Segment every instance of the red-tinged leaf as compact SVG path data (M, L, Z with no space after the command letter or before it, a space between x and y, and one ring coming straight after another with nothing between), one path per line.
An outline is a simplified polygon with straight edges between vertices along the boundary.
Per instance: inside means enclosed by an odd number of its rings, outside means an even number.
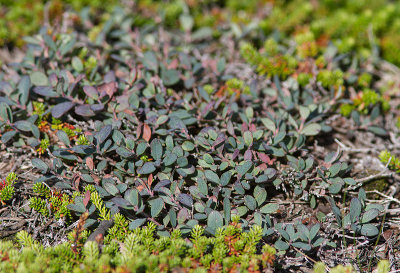
M75 104L69 101L68 101L57 104L53 107L51 111L53 117L55 118L59 118L69 111Z
M144 189L146 188L142 185L139 185L135 188L140 192Z
M256 130L256 125L255 124L251 124L249 128L250 133L251 132L255 132L257 129Z
M244 132L250 130L248 129L248 125L245 123L242 124L242 130L241 128L242 132Z
M140 138L140 137L142 133L142 127L144 126L140 125L138 127L137 125L136 133L136 137L137 139Z
M107 83L97 86L97 89L100 94L100 98L105 97L103 96L107 95L111 98L117 90L117 83L115 82L109 82L111 83Z
M96 100L98 99L98 92L95 87L89 86L85 86L84 85L83 90L87 96Z
M178 59L175 59L171 61L171 63L166 67L169 69L174 69L178 68L179 63Z
M70 71L66 70L66 74L68 78L69 83L74 83L75 82L75 78L74 77Z
M79 186L81 178L79 175L75 175L75 177L73 179L74 183L73 183L75 187L76 190L80 189L79 188Z
M75 108L75 112L77 115L89 117L91 116L95 116L95 114L91 108L91 105L87 104L83 104L85 105L80 105L76 107Z
M143 139L147 141L148 142L150 141L151 137L151 131L150 127L146 124L144 124L143 127Z
M148 188L151 189L151 186L153 182L153 174L150 174L148 177L147 182Z
M265 163L260 164L258 167L261 171L262 171L266 170L268 167Z
M94 180L96 185L99 185L100 184L100 180L102 180L97 176L93 174L92 177Z
M83 202L84 206L86 207L90 199L91 195L89 190L87 190L84 197Z
M135 112L129 109L125 109L124 111L123 109L123 112L129 115L132 115L133 116ZM138 128L140 127L139 125Z
M92 158L91 157L87 157L86 160L86 164L90 170L93 170L94 168L94 163Z
M85 78L85 74L79 74L76 78L74 82L75 84L80 83L78 82Z
M252 151L250 150L246 150L246 152L244 154L244 160L250 160L251 162L252 158Z
M232 155L232 160L236 160L235 159L239 154L241 152L237 149L236 148Z
M257 152L258 157L261 161L265 163L269 163L271 159L270 158L267 154L259 152Z

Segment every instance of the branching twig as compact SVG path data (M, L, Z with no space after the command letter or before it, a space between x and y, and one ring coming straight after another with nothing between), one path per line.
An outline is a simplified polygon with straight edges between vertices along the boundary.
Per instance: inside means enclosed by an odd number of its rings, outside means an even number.
M302 255L308 260L312 261L315 265L317 262L317 261L313 259L297 248L293 246L292 246L296 251ZM330 268L329 267L325 265L325 269L329 272L330 272Z

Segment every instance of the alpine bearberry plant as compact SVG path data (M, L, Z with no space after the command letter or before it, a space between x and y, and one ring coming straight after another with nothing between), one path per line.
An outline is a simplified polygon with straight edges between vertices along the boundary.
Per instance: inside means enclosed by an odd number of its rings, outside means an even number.
M398 5L393 3L377 7L375 19L370 11L374 3L352 4L343 1L336 8L329 0L318 3L296 0L284 6L281 1L228 1L140 1L103 12L91 12L72 1L60 2L60 24L45 23L35 35L26 37L23 57L13 63L4 63L0 69L0 155L3 161L18 158L21 168L14 168L19 184L11 177L0 184L1 202L13 205L0 210L0 216L9 219L24 217L23 227L11 228L14 220L6 220L7 237L25 229L16 235L17 242L0 242L1 269L22 272L31 264L39 273L45 267L57 272L84 271L129 272L178 271L182 269L203 272L295 270L295 260L305 261L306 268L320 270L339 264L352 266L335 268L340 272L354 269L368 271L381 260L394 258L377 254L379 249L394 248L391 217L398 199L395 187L398 135L393 121L399 116L397 81L398 69L389 63L382 42L386 34L397 29L394 15ZM379 200L372 200L363 186L383 179L385 184ZM388 173L374 170L381 167L379 159L392 170ZM68 2L79 10L62 13ZM392 269L399 268L393 261Z

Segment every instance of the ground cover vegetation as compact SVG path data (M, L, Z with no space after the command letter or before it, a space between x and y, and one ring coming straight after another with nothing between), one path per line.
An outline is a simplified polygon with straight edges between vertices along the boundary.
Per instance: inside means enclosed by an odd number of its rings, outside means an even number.
M351 272L366 271L387 272L400 270L399 203L400 153L399 55L398 38L400 3L389 1L194 1L111 1L105 9L100 1L38 1L29 1L32 9L26 9L25 2L1 1L0 42L4 45L0 50L0 272Z

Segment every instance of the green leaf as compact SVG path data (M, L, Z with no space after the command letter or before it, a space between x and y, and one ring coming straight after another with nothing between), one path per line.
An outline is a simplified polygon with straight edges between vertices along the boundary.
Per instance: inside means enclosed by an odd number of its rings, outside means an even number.
M144 174L148 174L153 173L156 169L154 165L154 163L150 162L146 162L138 171L138 173L144 175Z
M135 189L131 189L126 192L124 197L125 199L126 200L134 206L138 206L139 204L139 195L137 190Z
M216 173L210 170L206 170L204 174L208 181L212 182L216 184L221 184L220 179Z
M368 131L369 131L377 135L382 136L387 136L388 134L386 130L380 127L372 125L368 127Z
M4 102L1 102L0 105L0 122L7 122L5 121L13 122L13 117L11 108Z
M246 133L245 131L243 137L246 145L249 146L253 143L253 136L251 132L250 131L246 131Z
M49 85L49 82L47 76L43 73L39 71L36 71L30 74L30 80L33 85L40 86L45 86Z
M182 145L182 149L186 151L190 151L194 150L195 146L192 142L188 141L185 141Z
M96 140L97 138L98 144L102 144L110 135L112 131L112 127L111 125L107 125L103 127L102 127L100 131L95 135Z
M143 55L144 55L143 60L142 58L143 63L147 69L157 72L158 68L158 62L157 57L154 52L150 51L146 51Z
M166 115L160 115L157 120L156 123L158 125L164 124L167 120L168 122L169 117Z
M231 209L231 205L230 201L228 197L225 197L223 201L223 208L224 212L225 224L228 225L230 221Z
M163 163L165 166L169 166L176 162L177 158L177 155L174 153L167 152L164 159L163 158Z
M180 78L179 75L180 77L179 71L178 71L174 69L167 70L162 68L161 77L165 86L171 86L179 82Z
M312 123L307 125L302 129L301 134L303 134L307 136L311 136L316 135L321 131L321 126L319 124L315 123Z
M342 165L341 163L337 163L333 164L329 169L330 175L330 177L333 177L337 175L341 169Z
M274 245L275 248L281 251L287 250L289 247L288 243L285 242L281 240L277 240Z
M32 161L33 168L34 167L40 170L44 173L48 173L47 172L49 168L47 164L40 159L38 158L33 158Z
M262 118L261 120L265 127L269 130L273 132L277 131L276 130L276 127L274 122L271 119L267 118Z
M18 130L26 132L30 132L32 128L32 126L33 124L25 120L21 120L14 123L15 126Z
M245 174L250 170L253 165L251 161L244 161L243 163L237 166L236 165L236 169L239 174L239 175L243 176Z
M124 158L128 158L134 156L134 153L133 153L127 149L123 147L119 147L116 149L116 153L122 157Z
M358 198L352 198L350 205L350 219L352 223L354 223L356 219L360 217L362 207L361 203Z
M269 178L268 175L263 174L263 175L258 176L255 180L255 183L263 183L267 181L268 181Z
M328 187L329 192L333 194L335 194L339 193L342 187L343 186L339 183L334 183Z
M214 162L214 158L213 160L212 156L207 153L206 152L203 156L203 160L207 163L209 164L213 164Z
M150 145L151 151L151 155L155 161L160 160L161 160L163 153L163 148L160 140L158 139L153 139Z
M208 227L209 227L215 230L216 229L223 226L223 218L221 214L217 211L213 210L208 216L207 223Z
M279 208L279 204L274 203L271 203L267 204L260 209L260 212L264 214L271 214L277 212Z
M18 89L20 96L20 102L22 105L26 105L28 101L29 97L29 92L31 84L29 76L23 76L20 81L18 85Z
M133 230L143 225L147 220L146 218L139 218L137 219L136 219L130 222L129 227L130 230Z
M224 186L228 185L232 176L232 172L230 171L226 171L228 172L224 172L221 176L220 183L223 187Z
M244 201L246 205L249 209L254 211L255 210L257 206L257 202L256 202L255 198L249 195L246 195L244 199Z
M149 203L151 207L151 215L153 218L157 217L162 210L162 209L164 205L163 199L160 197L149 201Z
M310 113L311 113L309 108L308 107L300 106L299 107L299 111L302 119L305 120L309 117Z
M192 28L194 24L194 21L192 17L188 14L182 14L179 16L179 20L180 24L185 31L190 31Z
M355 185L358 183L352 178L344 178L343 180L346 184L351 185Z
M380 211L378 209L374 208L372 209L371 209L365 212L362 217L360 222L363 223L367 223L374 219L379 215Z
M17 131L13 130L14 131L9 131L2 134L1 138L1 142L6 143L12 139L17 133Z
M369 224L364 224L366 225L361 225L360 229L357 231L362 235L371 237L375 236L379 234L379 230L378 229L375 225Z
M104 189L109 193L114 196L119 192L117 187L113 183L109 181L106 181L102 183Z
M66 133L62 130L58 130L56 134L57 134L57 136L60 140L62 142L68 147L70 146L70 141L68 136L67 133Z
M292 245L295 247L300 248L306 251L310 251L311 250L311 246L309 244L301 242L294 242Z
M74 56L71 63L73 68L78 72L82 72L84 68L83 64L79 57L75 56Z
M265 201L267 197L267 191L263 188L259 186L257 186L254 188L254 192L253 194L258 204L258 206L261 206Z
M320 231L320 226L322 226L318 223L316 223L316 224L312 226L310 230L309 239L312 240L317 236L319 229Z

